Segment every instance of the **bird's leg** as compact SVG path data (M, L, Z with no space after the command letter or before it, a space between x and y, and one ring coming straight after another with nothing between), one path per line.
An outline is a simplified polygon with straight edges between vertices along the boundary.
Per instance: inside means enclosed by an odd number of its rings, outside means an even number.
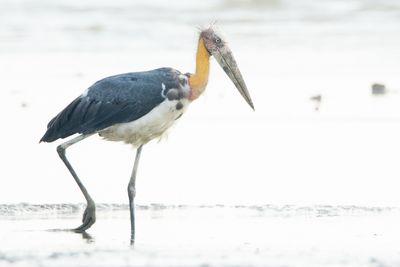
M92 135L93 134L86 134L88 135L83 134L72 139L62 144L57 147L57 151L61 159L64 163L75 180L84 196L87 202L87 206L84 212L82 221L82 225L72 230L76 232L83 232L89 228L94 224L96 219L95 212L95 204L84 186L76 173L69 162L66 156L66 149L70 146Z
M134 165L131 176L128 186L128 190L129 204L130 209L131 229L131 239L130 241L132 246L134 244L135 236L135 223L134 204L134 200L136 192L135 184L136 180L136 175L139 161L143 145L141 145L137 150Z

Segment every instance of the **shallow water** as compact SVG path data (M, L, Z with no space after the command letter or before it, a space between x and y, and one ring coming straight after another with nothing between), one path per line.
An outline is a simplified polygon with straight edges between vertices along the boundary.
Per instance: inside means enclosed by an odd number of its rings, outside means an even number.
M182 203L213 204L217 203L246 204L267 203L389 205L400 205L397 182L400 172L398 167L400 102L398 71L400 67L400 6L397 0L357 0L303 1L291 0L256 1L155 1L64 1L0 0L0 96L3 101L0 110L3 129L0 141L2 166L0 172L2 179L7 186L0 186L0 203L58 203L83 201L78 190L55 152L56 144L37 144L50 119L95 81L113 74L171 66L184 72L193 71L198 26L215 20L231 46L248 86L256 107L255 113L245 104L216 62L212 62L211 76L205 95L199 98L171 131L166 142L152 142L144 148L138 179L138 203ZM126 188L134 158L134 151L126 146L101 141L94 137L68 150L69 158L97 202L126 203ZM372 97L370 87L373 82L385 83L389 92L381 97ZM318 112L309 97L322 94L322 101Z
M170 206L155 204L148 206L137 206L137 239L133 248L129 246L129 213L126 205L103 204L98 206L98 219L95 225L84 235L59 230L73 227L79 223L83 205L35 205L21 204L19 205L1 205L0 252L0 266L355 266L398 266L400 262L400 251L399 247L400 233L398 226L400 219L400 210L395 208L344 206L278 206L274 205L254 206Z

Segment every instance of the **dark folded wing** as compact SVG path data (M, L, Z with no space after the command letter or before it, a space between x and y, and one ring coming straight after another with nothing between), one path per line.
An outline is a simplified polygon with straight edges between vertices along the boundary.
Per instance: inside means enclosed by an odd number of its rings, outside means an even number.
M40 141L51 142L58 139L67 137L76 133L85 134L94 133L118 123L134 121L145 115L165 100L165 93L171 88L179 88L179 81L176 75L176 71L169 68L163 68L150 71L129 73L108 77L97 82L93 85L83 94L70 103L70 104L48 123L47 130Z

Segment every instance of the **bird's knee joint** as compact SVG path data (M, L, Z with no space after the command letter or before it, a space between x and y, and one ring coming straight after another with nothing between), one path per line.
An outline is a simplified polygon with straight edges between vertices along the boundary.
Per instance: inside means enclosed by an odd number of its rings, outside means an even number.
M136 190L134 185L129 184L128 187L128 195L131 197L135 197L136 193Z
M65 148L61 145L57 146L57 150L56 148L58 154L60 155L64 155L65 153Z

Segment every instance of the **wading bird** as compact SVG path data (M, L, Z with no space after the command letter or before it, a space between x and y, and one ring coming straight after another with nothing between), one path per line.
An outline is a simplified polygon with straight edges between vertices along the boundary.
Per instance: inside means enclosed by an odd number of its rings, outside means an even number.
M72 145L90 136L97 134L106 140L113 141L121 141L134 145L137 149L133 169L128 186L131 226L131 242L133 243L135 236L135 222L134 205L136 173L143 145L153 139L161 136L185 111L190 103L199 97L204 91L208 81L210 56L214 56L217 61L229 77L248 104L254 109L248 90L231 52L227 45L211 27L200 32L196 57L196 69L194 74L184 74L172 68L163 68L142 72L134 72L107 77L95 83L74 100L48 123L46 132L40 141L50 142L76 134L80 135L58 146L57 151L60 157L77 183L87 202L81 225L73 230L77 232L83 232L92 226L95 222L95 204L93 200L66 157L66 149Z

